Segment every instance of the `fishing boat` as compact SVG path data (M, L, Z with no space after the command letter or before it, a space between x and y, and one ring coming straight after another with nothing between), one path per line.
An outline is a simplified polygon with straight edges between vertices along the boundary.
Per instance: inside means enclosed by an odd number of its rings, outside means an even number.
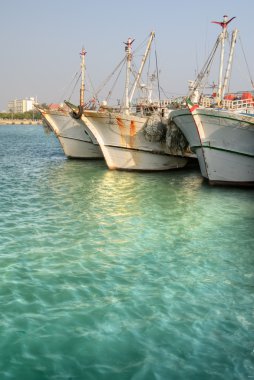
M118 106L108 106L107 102L102 102L99 108L96 110L83 109L81 119L95 137L99 144L109 169L148 171L158 171L181 168L187 164L188 158L180 147L172 153L166 144L167 114L166 116L168 102L164 101L153 101L148 98L133 102L133 98L136 88L139 83L143 69L149 53L155 35L153 31L149 37L145 52L134 82L130 89L130 84L131 64L133 55L132 50L132 45L133 41L130 37L125 44L125 57L126 71L124 91L124 100L122 105ZM70 107L74 115L81 114L79 109L68 101L64 102Z
M99 144L90 131L81 120L73 118L70 114L70 109L59 104L57 108L50 107L43 107L37 104L36 107L41 114L44 122L51 132L52 131L58 139L61 145L65 155L69 158L90 159L102 159L103 157Z
M96 139L86 125L81 121L79 117L75 118L70 115L70 109L64 104L55 104L48 106L34 105L41 114L45 124L50 130L54 132L60 143L66 156L69 158L92 159L102 159L103 155L99 145ZM83 48L81 54L81 75L80 98L80 106L84 107L84 96L85 56L86 52Z
M202 176L208 180L210 184L227 185L254 186L254 104L253 95L251 91L225 94L231 72L232 60L238 31L236 28L232 34L228 63L224 74L224 57L225 51L224 47L225 41L228 35L227 27L234 17L229 20L225 15L222 22L213 22L222 26L222 31L218 37L216 43L208 60L203 69L194 83L191 91L188 95L186 102L187 107L183 109L175 110L170 113L170 121L178 127L189 141L191 150L196 153L199 163ZM221 47L218 89L214 96L205 97L200 90L204 77L210 70L209 66L213 60L215 52L220 45Z

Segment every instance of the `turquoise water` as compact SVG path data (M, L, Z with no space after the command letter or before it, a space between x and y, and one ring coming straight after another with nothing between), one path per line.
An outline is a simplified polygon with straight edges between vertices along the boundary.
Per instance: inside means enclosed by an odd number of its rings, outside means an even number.
M82 161L66 159L56 138L45 134L41 126L0 126L0 302L1 308L0 331L0 379L30 380L119 379L168 379L172 380L221 379L254 379L254 189L245 189L211 187L204 182L197 169L158 173L134 173L109 171L103 161Z

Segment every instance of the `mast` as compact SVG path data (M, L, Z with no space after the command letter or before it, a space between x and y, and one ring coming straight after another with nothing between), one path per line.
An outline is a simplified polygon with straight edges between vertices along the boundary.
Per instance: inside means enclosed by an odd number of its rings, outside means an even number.
M224 15L223 17L223 21L221 22L212 21L212 23L215 23L221 26L222 27L222 31L220 37L221 46L220 65L219 74L218 93L217 97L218 99L218 103L220 103L222 99L222 80L223 70L224 60L225 44L225 40L227 37L227 28L228 24L236 17L234 17L229 20L227 15Z
M220 43L220 37L219 35L208 58L203 67L199 73L195 81L189 81L189 91L188 96L191 100L192 102L197 103L199 102L201 95L201 87L205 86L204 80L208 77L210 70L210 68L213 62L215 55L215 54Z
M84 106L84 102L85 84L85 56L86 52L83 47L82 50L80 54L81 56L81 78L80 95L80 106L82 107Z
M238 34L238 30L236 28L233 32L231 42L230 51L227 68L226 71L224 81L222 88L221 96L223 100L223 98L225 94L226 89L228 82L230 74L230 72L232 64L234 50L236 42L237 34Z
M217 93L218 98L218 102L221 102L222 98L222 78L223 72L224 60L225 42L227 29L223 26L223 29L220 38L221 47L220 62L219 74L218 91L218 95ZM222 24L224 25L226 24ZM224 17L225 19L225 16Z
M129 98L129 88L130 74L132 55L131 50L131 46L134 41L134 39L128 38L127 42L125 43L126 59L127 62L126 67L126 72L125 91L125 105L124 103L125 113L128 114L129 114L129 103L130 105Z
M129 99L129 103L131 102L138 82L142 73L143 69L145 63L151 47L151 44L155 36L155 32L151 32L147 46L145 53L142 59L140 67L135 81L133 85Z

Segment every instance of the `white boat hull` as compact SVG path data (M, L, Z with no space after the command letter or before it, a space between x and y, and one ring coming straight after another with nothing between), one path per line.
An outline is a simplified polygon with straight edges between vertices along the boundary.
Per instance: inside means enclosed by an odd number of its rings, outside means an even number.
M54 111L46 110L40 111L46 122L55 134L59 141L61 145L66 156L70 158L91 159L104 158L98 143L94 137L88 129L81 120L75 119L68 112L64 110Z
M113 113L106 111L102 112L98 111L91 111L85 110L82 119L87 126L96 138L100 146L109 169L147 171L159 171L180 168L184 167L187 163L188 159L179 154L174 156L167 153L165 143L148 141L145 136L144 129L147 118L131 115L124 115L120 113Z
M189 142L192 150L196 152L202 175L209 180L211 184L254 185L254 115L243 114L213 109L205 109L197 108L192 115L189 110L179 110L171 112L170 116L172 120L178 126Z

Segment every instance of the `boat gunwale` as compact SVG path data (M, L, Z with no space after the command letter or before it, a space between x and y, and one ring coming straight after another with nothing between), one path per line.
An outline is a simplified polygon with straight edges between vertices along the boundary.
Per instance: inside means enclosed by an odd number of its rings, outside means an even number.
M229 153L239 155L248 157L253 158L254 158L254 154L245 153L231 150L226 149L209 145L203 145L203 144L199 146L191 146L191 150L192 148L195 152L198 149L207 149L220 151Z
M219 118L231 120L235 120L241 123L245 123L250 125L254 125L254 115L252 114L250 115L242 113L238 114L235 114L231 112L222 110L214 109L203 109L199 108L194 111L197 116L205 116L215 118ZM180 114L170 116L170 121L174 121L175 118L180 117L192 116L192 115L188 109L185 110L189 112L184 113L178 113ZM231 115L226 116L219 114L221 115L214 114L210 112L226 112L230 114ZM245 116L248 118L253 118L253 121L247 120L241 120L241 116ZM175 110L176 112L178 111L180 112L180 110Z

